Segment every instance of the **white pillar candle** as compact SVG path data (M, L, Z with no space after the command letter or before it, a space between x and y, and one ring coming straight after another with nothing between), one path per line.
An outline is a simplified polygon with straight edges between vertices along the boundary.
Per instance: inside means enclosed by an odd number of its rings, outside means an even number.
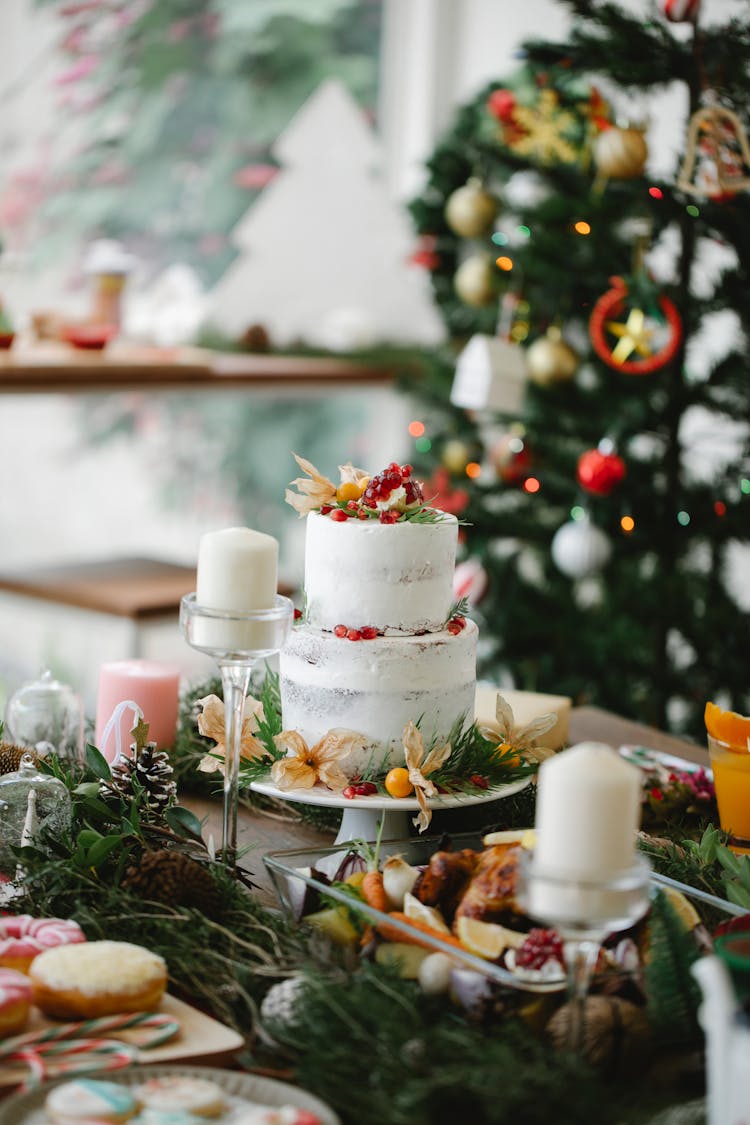
M199 606L236 613L248 613L273 607L277 589L278 541L271 536L248 528L236 527L206 534L200 539L197 573L196 601Z
M199 607L239 615L250 615L274 608L277 588L278 542L272 536L247 528L230 528L202 535L199 547L196 588L196 602ZM212 619L205 617L195 620L192 644L212 650L241 653L273 649L274 625L261 619L237 620Z
M640 820L641 776L638 768L626 762L610 747L602 743L584 742L543 761L539 771L533 870L565 879L605 884L632 867L636 859L636 835ZM541 880L531 888L531 913L540 917L561 915L573 916L581 911L588 915L606 914L613 899L603 891L581 891L577 894Z

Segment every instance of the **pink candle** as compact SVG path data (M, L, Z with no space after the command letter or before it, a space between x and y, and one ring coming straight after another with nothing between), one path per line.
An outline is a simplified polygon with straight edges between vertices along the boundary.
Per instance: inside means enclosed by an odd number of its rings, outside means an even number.
M175 741L178 713L179 669L174 666L144 659L131 659L102 664L100 672L95 735L95 743L108 761L113 761L117 751L117 737L114 728L108 732L105 746L100 742L107 723L118 704L125 700L131 700L138 704L149 727L149 740L163 748L171 746ZM120 743L124 753L128 753L131 740L130 732L134 723L131 710L127 708L120 721Z

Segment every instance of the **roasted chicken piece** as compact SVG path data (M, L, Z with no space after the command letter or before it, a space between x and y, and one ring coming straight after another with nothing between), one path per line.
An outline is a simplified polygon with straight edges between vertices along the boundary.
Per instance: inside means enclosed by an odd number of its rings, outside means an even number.
M449 924L452 919L458 905L477 868L481 853L468 849L455 852L447 851L438 851L431 856L429 863L420 876L412 891L422 903L439 909Z
M488 847L480 853L477 867L457 906L455 917L465 916L486 921L501 921L509 915L516 915L520 913L515 900L518 861L520 850L516 845L500 844Z

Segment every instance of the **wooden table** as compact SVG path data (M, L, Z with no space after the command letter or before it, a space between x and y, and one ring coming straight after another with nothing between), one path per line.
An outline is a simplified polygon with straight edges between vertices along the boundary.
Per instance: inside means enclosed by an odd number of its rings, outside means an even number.
M238 841L241 849L248 849L241 864L252 871L261 899L269 905L277 905L271 882L263 863L263 854L273 851L331 846L335 834L321 831L294 818L293 812L289 819L241 807L239 816ZM569 732L569 744L589 740L602 741L616 747L626 744L641 745L708 766L708 755L705 748L594 707L580 707L572 709ZM456 830L468 830L467 815L473 822L472 827L480 829L501 819L502 800L458 812L440 814L455 824L458 815L463 821ZM206 818L204 838L212 832L217 842L221 840L221 805L216 801L189 797L185 801L201 819Z

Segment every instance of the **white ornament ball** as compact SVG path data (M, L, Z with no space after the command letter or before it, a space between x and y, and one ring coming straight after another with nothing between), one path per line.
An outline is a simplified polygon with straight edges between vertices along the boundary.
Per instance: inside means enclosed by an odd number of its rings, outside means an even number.
M456 965L448 955L437 952L429 955L421 962L418 973L418 980L423 992L428 995L439 995L447 993L451 982L451 973Z
M282 1033L285 1029L289 1029L294 1025L297 1008L304 985L304 979L300 976L292 976L273 985L266 994L261 1004L260 1013L262 1023L268 1026L273 1033Z
M606 534L587 519L569 521L557 530L553 538L551 546L552 559L560 571L571 579L578 580L596 573L605 566L609 559L612 549L610 541Z

